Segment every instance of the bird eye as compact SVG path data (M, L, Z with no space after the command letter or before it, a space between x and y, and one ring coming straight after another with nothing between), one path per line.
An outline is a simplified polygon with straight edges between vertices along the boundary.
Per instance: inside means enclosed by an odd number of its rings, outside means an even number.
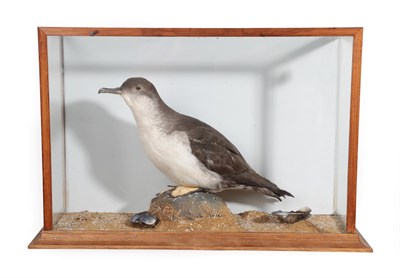
M136 86L136 90L141 90L141 86Z

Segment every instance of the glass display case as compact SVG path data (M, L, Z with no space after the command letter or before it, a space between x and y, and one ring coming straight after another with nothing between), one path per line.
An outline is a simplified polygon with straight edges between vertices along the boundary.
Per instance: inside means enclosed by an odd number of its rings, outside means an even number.
M113 248L214 249L304 250L347 251L372 251L355 227L358 123L361 65L362 28L246 29L60 28L38 27L41 95L44 209L44 228L30 244L29 248ZM141 142L137 125L131 111L120 96L97 93L102 87L119 87L127 78L142 77L150 81L168 106L183 114L196 118L212 126L232 142L255 171L294 196L278 200L255 191L229 190L210 194L221 202L229 215L229 221L219 212L211 217L181 219L158 216L160 223L152 228L135 227L129 220L135 213L149 210L174 182L152 165ZM304 207L312 214L288 224L279 216L291 214Z

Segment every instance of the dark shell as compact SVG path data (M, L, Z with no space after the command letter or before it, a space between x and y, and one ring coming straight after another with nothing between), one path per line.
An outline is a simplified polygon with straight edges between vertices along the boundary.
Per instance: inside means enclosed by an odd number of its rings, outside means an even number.
M155 215L147 211L146 211L135 214L133 214L131 218L131 222L134 227L145 228L153 228L158 224L159 220L159 218Z
M272 215L276 216L281 222L286 223L295 223L301 220L304 220L310 217L311 215L311 209L307 207L305 207L296 211L292 211L288 212L282 211L281 210L272 212Z

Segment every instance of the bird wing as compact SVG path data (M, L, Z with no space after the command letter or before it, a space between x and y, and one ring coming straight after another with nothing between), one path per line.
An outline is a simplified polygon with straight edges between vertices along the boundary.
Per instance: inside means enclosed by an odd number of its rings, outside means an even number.
M174 130L185 131L189 140L192 153L207 169L217 173L224 178L225 186L228 185L234 189L234 185L242 185L250 187L254 190L276 198L281 201L280 197L289 196L293 197L293 195L285 190L281 190L278 186L267 179L257 174L247 163L236 147L224 136L219 132L210 126L194 118L183 116Z
M199 120L186 116L182 122L177 126L185 130L188 136L192 153L206 168L223 176L235 174L251 170L251 168L247 163L236 147L223 135L215 129Z

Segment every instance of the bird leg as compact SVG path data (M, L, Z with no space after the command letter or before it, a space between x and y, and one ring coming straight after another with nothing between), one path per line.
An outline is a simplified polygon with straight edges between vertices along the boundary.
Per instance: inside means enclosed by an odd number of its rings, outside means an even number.
M187 194L196 192L201 190L201 188L200 187L196 187L188 185L178 185L180 186L176 186L174 190L171 193L171 194L173 197L177 197L182 196Z

